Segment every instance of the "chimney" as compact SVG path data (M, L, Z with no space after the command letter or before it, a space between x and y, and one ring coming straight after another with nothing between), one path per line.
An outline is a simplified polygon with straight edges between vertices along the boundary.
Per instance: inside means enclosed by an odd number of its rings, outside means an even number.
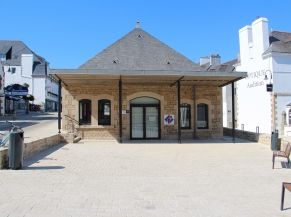
M208 56L206 57L200 57L200 66L202 66L202 65L210 63L210 60Z
M255 51L254 55L259 56L261 56L264 51L266 51L269 46L269 36L268 19L263 17L261 17L252 22L252 34L254 50Z
M250 26L245 26L239 30L239 39L240 51L240 55L241 63L247 62L251 55L252 46L253 42L252 35L252 27Z
M32 76L33 62L33 54L22 54L21 57L21 72L23 76L31 77Z
M215 66L222 64L221 63L221 58L219 54L212 54L210 57L210 65Z
M141 28L141 24L140 21L137 21L136 24L136 28Z
M200 66L205 65L203 64L208 64L212 66L220 65L221 63L221 58L219 54L211 54L210 56L202 57L200 57Z

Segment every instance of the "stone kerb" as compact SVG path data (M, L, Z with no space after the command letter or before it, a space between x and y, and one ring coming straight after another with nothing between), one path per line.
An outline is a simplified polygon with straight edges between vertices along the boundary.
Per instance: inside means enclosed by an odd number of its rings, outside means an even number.
M235 137L247 140L254 142L256 142L261 143L266 145L270 145L271 141L271 135L269 134L265 134L252 132L235 129ZM223 128L223 134L226 136L232 136L232 129L230 128Z

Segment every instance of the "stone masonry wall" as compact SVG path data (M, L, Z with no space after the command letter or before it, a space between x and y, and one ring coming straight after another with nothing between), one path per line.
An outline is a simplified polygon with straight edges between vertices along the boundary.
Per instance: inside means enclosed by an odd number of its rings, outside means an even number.
M52 136L51 136L33 141L29 142L24 142L23 158L26 159L36 154L41 151L51 147L57 145L61 143L65 143L68 141L65 141L63 136L61 134L57 134ZM1 147L0 150L0 169L3 169L8 167L8 148L6 147Z
M118 86L118 82L114 82L106 84L90 86L88 85L80 85L65 87L62 88L62 129L66 130L70 129L70 120L64 116L67 115L79 121L79 100L84 99L90 99L92 103L91 125L84 126L84 125L77 128L79 136L84 139L119 139L119 133ZM139 97L148 96L160 100L161 116L161 139L177 139L177 90L176 86L162 85L123 84L122 89L122 98L123 102L122 106L122 110L130 111L130 100ZM197 129L197 137L223 137L222 116L222 101L221 88L213 86L196 86L196 104L201 103L206 103L209 107L209 129ZM187 130L182 130L182 138L193 138L194 113L193 86L181 86L181 103L187 103L191 105L191 129ZM111 99L111 126L102 126L98 125L98 99ZM130 113L122 114L123 134L123 139L128 140L130 137ZM174 126L164 126L163 118L165 114L171 114L175 115L175 122Z

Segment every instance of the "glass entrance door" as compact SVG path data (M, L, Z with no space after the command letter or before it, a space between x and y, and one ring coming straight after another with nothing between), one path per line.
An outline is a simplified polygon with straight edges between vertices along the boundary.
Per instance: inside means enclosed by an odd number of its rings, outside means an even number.
M159 139L160 137L160 101L157 99L149 97L139 97L130 101L130 135L131 139Z
M131 120L131 126L132 138L136 139L140 139L144 137L143 134L143 107L132 107L131 112L132 117Z
M148 138L158 138L159 136L159 120L158 107L145 107L145 137Z
M157 105L132 105L131 108L131 138L134 139L159 139L160 137L160 128L159 121L160 123L159 110L159 106Z

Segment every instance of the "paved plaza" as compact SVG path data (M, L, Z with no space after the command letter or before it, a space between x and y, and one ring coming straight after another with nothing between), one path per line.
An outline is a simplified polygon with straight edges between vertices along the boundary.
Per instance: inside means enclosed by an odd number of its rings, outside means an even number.
M195 217L201 216L218 217L228 216L233 217L245 216L268 217L291 216L291 193L286 191L285 210L280 212L280 205L281 185L282 181L291 181L291 170L278 159L275 165L275 170L271 170L271 152L268 146L254 143L232 143L225 140L216 143L211 141L179 144L175 143L153 143L149 144L135 143L119 144L115 142L89 141L81 141L80 143L54 147L41 153L26 161L25 169L17 171L9 170L0 170L0 216L7 217L60 217L89 217L93 216L110 217Z
M29 142L38 140L47 137L57 134L58 132L57 117L57 113L46 113L36 112L32 112L29 114L20 114L16 116L0 116L0 131L9 131L11 128L11 124L10 124L5 121L8 121L12 123L17 126L21 127L24 131L25 142Z

